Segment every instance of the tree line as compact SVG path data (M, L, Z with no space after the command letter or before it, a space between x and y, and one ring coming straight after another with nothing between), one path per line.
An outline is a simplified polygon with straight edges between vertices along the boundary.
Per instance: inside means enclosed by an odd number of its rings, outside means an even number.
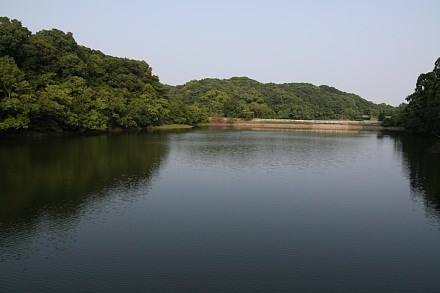
M108 56L101 52L78 45L71 33L65 33L57 29L45 30L33 34L17 20L11 20L6 17L0 17L0 131L7 132L26 129L35 131L80 130L98 130L103 131L117 128L144 127L172 123L196 124L207 121L208 114L196 104L185 104L169 99L166 88L159 82L159 78L152 74L152 69L146 62Z
M396 108L385 104L376 104L351 93L346 93L326 85L317 86L305 83L263 83L244 77L236 77L228 79L211 79L194 80L178 86L163 85L146 62L110 56L98 51L77 44L72 34L55 29L41 31L33 34L17 20L0 16L0 133L28 130L40 132L66 130L78 131L89 130L107 131L118 128L145 127L173 123L195 125L208 121L208 117L303 119L361 119L366 116L379 118L386 125L403 125L409 130L440 134L440 113L439 80L440 58L436 61L434 71L420 75L414 93L407 98L408 103Z
M234 77L229 79L215 79L211 78L191 81L183 85L174 87L168 86L170 96L186 103L196 103L204 107L211 117L224 117L249 119L254 118L303 119L343 119L358 120L365 116L380 118L393 115L396 108L385 104L374 104L354 94L343 92L326 85L317 86L306 83L287 83L283 84L263 83L244 77Z
M427 73L421 73L417 80L415 91L405 99L409 103L404 103L400 105L398 110L395 114L384 121L384 125L397 126L402 126L411 131L421 133L432 134L440 138L440 58L438 58L435 63L433 70Z

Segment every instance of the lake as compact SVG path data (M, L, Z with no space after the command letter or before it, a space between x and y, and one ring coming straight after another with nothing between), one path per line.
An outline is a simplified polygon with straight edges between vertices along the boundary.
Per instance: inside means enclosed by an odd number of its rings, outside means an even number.
M438 291L440 287L440 157L429 139L399 134L372 132L255 131L245 130L196 129L187 131L142 133L86 137L69 137L23 140L2 139L0 143L0 292L225 292L360 291Z

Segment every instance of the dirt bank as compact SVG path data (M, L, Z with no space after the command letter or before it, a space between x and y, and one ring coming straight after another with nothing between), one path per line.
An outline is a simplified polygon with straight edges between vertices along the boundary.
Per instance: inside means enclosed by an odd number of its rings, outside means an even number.
M238 128L261 129L289 129L334 130L367 130L376 131L380 130L399 131L405 131L402 127L382 127L379 122L371 121L357 121L335 120L298 120L276 119L255 119L249 120L224 118L222 119L210 119L208 125L211 127L225 127Z

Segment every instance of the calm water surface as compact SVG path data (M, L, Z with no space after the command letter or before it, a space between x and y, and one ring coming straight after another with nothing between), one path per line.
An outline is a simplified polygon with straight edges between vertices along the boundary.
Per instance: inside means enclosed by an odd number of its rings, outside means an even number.
M440 287L440 157L428 139L376 133L334 132L194 130L174 133L143 133L112 136L61 138L26 141L0 141L0 292L146 292L210 292L247 291L258 292L319 291L438 291Z

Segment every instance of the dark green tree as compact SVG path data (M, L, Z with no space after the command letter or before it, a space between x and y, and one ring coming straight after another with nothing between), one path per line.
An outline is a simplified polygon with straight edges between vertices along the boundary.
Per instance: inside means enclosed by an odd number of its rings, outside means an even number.
M11 57L0 57L0 130L25 129L29 128L30 124L30 115L38 110L38 107L35 96L32 92L30 85L25 79L24 74L17 66L13 58Z
M440 59L439 57L435 63L433 71L426 73L420 75L417 81L415 91L414 93L407 97L408 104L403 113L404 117L403 122L404 126L409 129L414 131L431 133L440 136Z
M194 80L180 86L168 87L171 97L175 100L181 100L186 104L197 103L206 107L211 117L249 118L253 117L295 119L361 119L366 112L377 117L382 110L391 115L396 108L385 104L377 105L354 94L346 93L329 86L316 86L304 83L294 83L278 84L270 83L264 84L245 77L236 77L224 80L216 79L210 79Z
M6 17L0 17L0 56L8 56L12 57L20 62L21 52L22 46L26 43L32 33L28 29L23 27L20 21L16 20L11 20Z

